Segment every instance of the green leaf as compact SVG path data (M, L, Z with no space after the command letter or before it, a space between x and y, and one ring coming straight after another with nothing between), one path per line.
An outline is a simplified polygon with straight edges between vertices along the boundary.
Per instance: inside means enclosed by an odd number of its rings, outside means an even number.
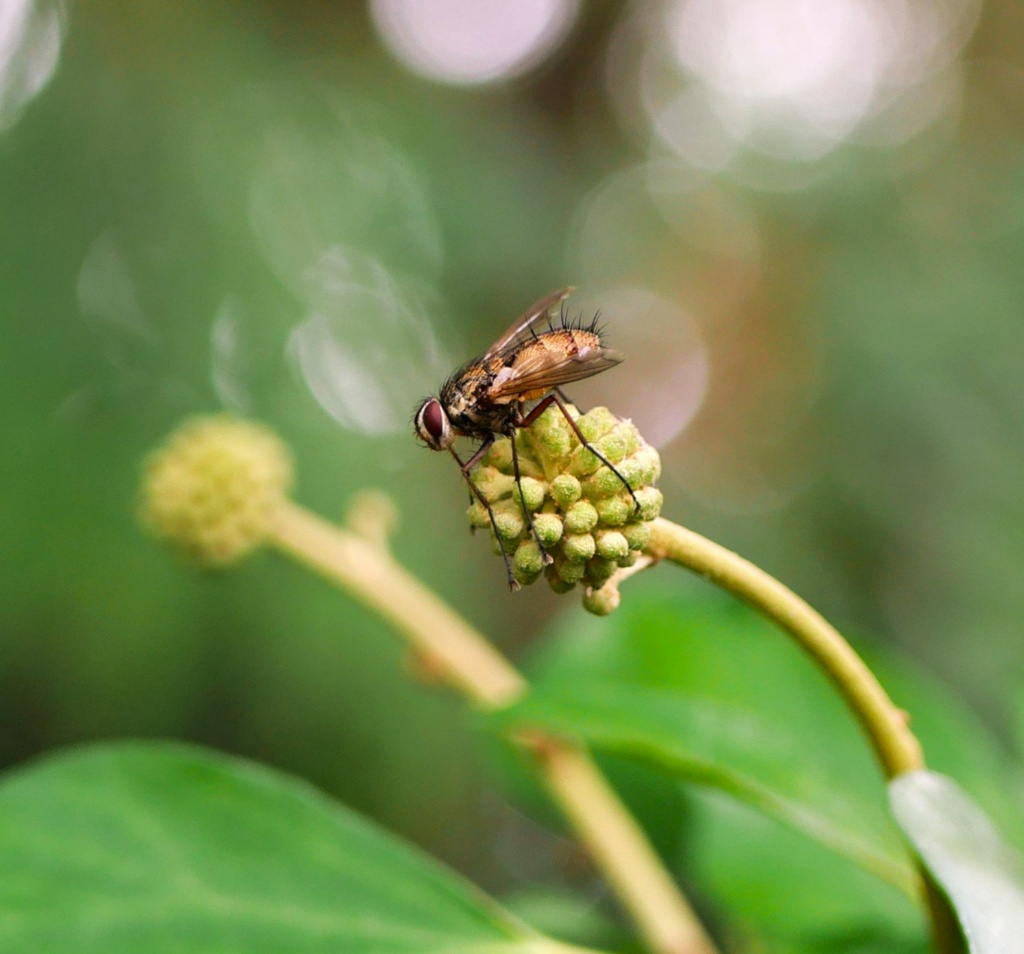
M972 954L1000 954L1019 949L1024 935L1024 860L1004 842L989 818L953 780L937 772L921 770L902 775L889 785L892 808L898 822L950 899L961 923Z
M8 775L0 785L0 949L6 954L38 954L45 951L105 954L176 954L180 952L326 954L566 954L574 949L533 933L466 881L297 780L254 764L199 749L164 742L94 746L50 757Z
M678 693L597 681L540 689L501 715L512 726L539 728L582 739L603 751L636 757L667 770L681 780L723 792L845 856L912 896L914 889L913 873L894 830L888 825L879 805L860 803L816 774L797 740L783 726L769 725L754 712Z
M589 740L597 749L669 772L688 783L689 811L675 807L674 825L651 830L657 843L719 907L732 932L757 937L772 950L789 938L798 950L837 950L871 936L895 952L923 943L923 915L906 896L846 860L852 856L890 881L902 880L899 833L889 814L885 783L859 727L827 679L780 629L740 603L665 571L668 577L631 581L629 595L615 615L599 620L581 613L570 615L527 665L536 688L517 714L555 730ZM876 651L868 659L896 703L908 711L930 763L968 781L981 803L1008 832L1017 833L1024 815L1012 784L1012 763L984 725L942 686L894 653Z
M541 883L533 883L500 897L502 905L543 934L555 936L579 944L620 952L626 951L648 951L620 920L615 920L606 906L592 892L572 890L568 887Z
M600 620L580 614L570 617L527 667L534 680L537 705L551 706L548 716L582 721L574 727L562 720L560 728L686 777L705 772L700 789L689 785L690 810L684 819L677 813L673 836L683 875L697 883L739 932L827 944L867 934L891 937L893 945L916 942L923 934L921 914L907 896L836 854L834 848L861 850L866 845L893 875L899 836L888 814L885 784L856 722L823 675L780 630L743 605L683 579L639 581L615 615ZM581 709L593 705L592 715L582 720ZM654 835L664 845L666 832Z

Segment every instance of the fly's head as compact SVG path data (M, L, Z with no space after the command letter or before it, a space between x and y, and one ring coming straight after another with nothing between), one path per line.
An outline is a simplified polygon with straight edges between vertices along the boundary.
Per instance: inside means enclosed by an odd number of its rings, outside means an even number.
M447 413L439 401L434 397L426 399L418 410L414 418L414 427L417 437L432 450L438 451L447 450L456 438Z

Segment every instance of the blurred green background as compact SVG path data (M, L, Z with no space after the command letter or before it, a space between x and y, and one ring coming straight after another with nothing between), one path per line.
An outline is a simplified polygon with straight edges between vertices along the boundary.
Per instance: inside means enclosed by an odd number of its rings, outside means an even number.
M416 404L538 297L575 283L574 309L601 312L627 363L578 390L579 400L632 416L664 453L666 514L739 551L791 585L839 625L904 653L957 691L1006 740L1021 730L1024 520L1024 15L1018 1L678 0L668 3L269 2L142 4L113 0L59 6L49 0L7 0L0 17L0 194L3 208L0 519L0 763L87 738L182 737L262 759L307 777L498 891L538 876L537 831L494 793L461 703L406 679L400 645L378 621L298 568L265 554L224 575L204 575L151 542L135 523L139 470L146 453L182 416L224 408L272 423L296 451L301 501L334 518L357 489L378 486L397 498L404 520L393 546L405 563L515 656L537 641L554 615L581 611L537 587L511 598L485 542L465 532L465 491L452 461L416 446L408 423Z

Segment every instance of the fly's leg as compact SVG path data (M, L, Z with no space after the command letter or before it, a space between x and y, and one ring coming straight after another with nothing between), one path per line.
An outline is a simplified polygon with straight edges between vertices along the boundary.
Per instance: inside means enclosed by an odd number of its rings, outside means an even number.
M538 545L542 558L543 563L547 565L553 563L553 559L547 551L537 534L532 517L524 497L521 484L521 477L515 435L514 431L510 436L514 476L519 493L523 511L531 535Z
M556 390L540 401L520 423L522 427L529 427L552 403L556 404L582 445L606 465L618 478L629 493L634 502L635 512L639 513L640 506L633 489L628 482L612 463L585 438L575 421L569 413L560 395L560 391Z
M489 436L476 450L467 462L463 463L453 449L449 448L459 465L464 477L471 488L469 496L470 504L473 504L474 496L481 497L469 477L469 473L473 467L486 453L494 442L494 436ZM493 514L488 507L488 512L492 525L494 525ZM475 534L476 526L471 524L470 529L471 534Z
M574 401L560 388L553 389L553 390L565 404L572 404L578 407Z
M479 462L491 447L495 440L493 434L488 436L464 465L452 449L453 455L460 465L464 474L468 475L469 471Z
M515 580L510 557L506 549L504 541L497 532L494 512L490 503L471 479L469 472L489 448L495 438L489 437L467 462L463 462L453 448L449 447L450 452L457 462L473 496L479 500L486 510L500 548L506 570L508 584L510 591L515 592L520 589L520 584Z

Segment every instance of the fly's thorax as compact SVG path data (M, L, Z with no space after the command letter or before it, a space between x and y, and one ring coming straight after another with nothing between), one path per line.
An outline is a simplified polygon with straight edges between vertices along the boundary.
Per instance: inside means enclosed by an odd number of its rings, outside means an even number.
M515 420L515 407L505 404L497 404L487 399L488 390L503 366L500 362L492 360L488 362L478 361L472 362L454 374L442 387L440 400L454 428L464 435L481 439L496 433L507 433Z
M466 436L482 440L495 434L510 435L515 432L518 419L517 406L512 404L492 404L480 402L476 403L462 403L456 411L449 411L449 417L453 425L458 431Z
M439 395L440 401L450 416L456 416L464 412L469 407L479 401L479 395L488 387L493 376L478 362L471 362L452 375L444 384Z
M462 381L453 379L445 384L440 394L440 401L453 425L461 429L468 411L474 403L474 394L472 390L464 387Z

